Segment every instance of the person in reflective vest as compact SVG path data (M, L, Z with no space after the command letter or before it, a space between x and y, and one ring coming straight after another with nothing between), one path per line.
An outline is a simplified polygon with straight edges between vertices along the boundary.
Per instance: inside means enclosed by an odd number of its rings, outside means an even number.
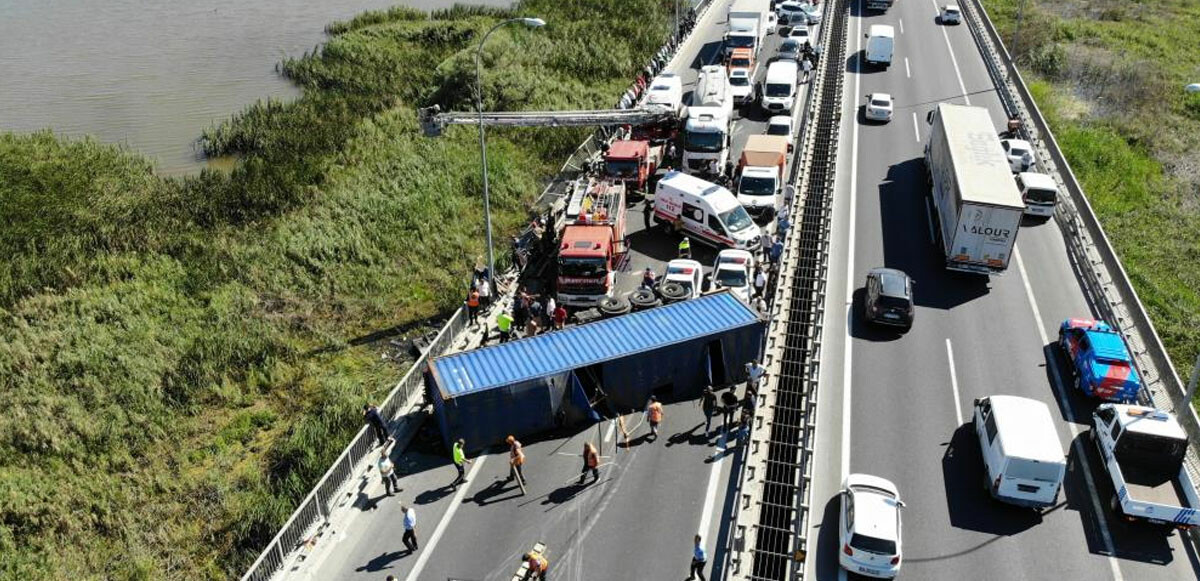
M578 484L582 485L586 475L590 469L593 477L593 482L598 481L599 477L598 464L599 466L599 455L596 449L590 441L586 441L584 445L582 456L583 460L583 466L579 479Z
M549 564L547 559L540 553L536 551L530 551L524 555L528 568L524 580L533 580L546 581Z
M678 246L678 258L691 258L690 247L690 239L685 236L680 242Z
M511 435L506 437L506 442L510 447L510 473L507 480L512 480L515 476L520 478L521 482L528 482L524 475L522 467L525 461L525 456L522 444Z
M480 294L477 289L473 288L468 295L467 304L469 314L472 324L478 324L477 320L480 306Z
M658 427L664 416L662 404L657 401L656 397L652 395L646 410L646 414L651 430L651 434L657 441L658 433Z

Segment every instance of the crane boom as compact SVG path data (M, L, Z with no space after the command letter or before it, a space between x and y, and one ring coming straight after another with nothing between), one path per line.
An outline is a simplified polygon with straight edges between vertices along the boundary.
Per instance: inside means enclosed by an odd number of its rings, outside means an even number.
M637 126L661 124L678 121L683 112L669 107L650 105L631 109L509 112L484 112L482 116L483 124L491 126L538 127L595 126L607 126L628 125ZM425 134L430 137L440 136L446 125L478 124L481 116L476 112L442 112L438 105L419 109L419 121Z

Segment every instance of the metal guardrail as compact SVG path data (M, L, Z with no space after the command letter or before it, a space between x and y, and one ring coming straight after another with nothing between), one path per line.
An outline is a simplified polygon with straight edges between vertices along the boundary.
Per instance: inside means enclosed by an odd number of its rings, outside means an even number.
M375 437L365 425L359 431L241 578L241 581L268 581L283 569L294 551L304 548L315 533L328 524L330 515L343 488L361 468L368 453L375 448ZM428 346L380 405L380 413L389 420L391 433L400 425L422 420L407 412L417 407L424 385L423 371L429 360L447 351L457 336L469 326L466 308L459 307ZM563 195L569 183L585 173L601 151L600 145L614 138L613 128L601 127L589 135L566 160L559 171L535 201L534 208L541 209L555 205ZM697 22L714 0L701 0L696 3ZM690 33L676 43L676 50L689 37Z

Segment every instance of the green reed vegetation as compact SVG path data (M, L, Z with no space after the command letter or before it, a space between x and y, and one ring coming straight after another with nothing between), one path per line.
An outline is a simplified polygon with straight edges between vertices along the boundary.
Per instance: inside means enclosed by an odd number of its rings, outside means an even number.
M457 307L471 269L483 252L477 142L472 128L451 128L442 139L425 138L417 127L415 106L433 103L459 110L470 108L474 48L480 34L503 17L534 14L550 22L543 30L511 26L493 35L484 53L486 107L506 109L581 108L611 105L668 31L668 5L650 0L526 0L518 11L456 8L430 16L401 8L367 14L329 27L330 41L316 53L283 62L282 70L305 90L296 102L261 102L205 133L201 141L208 153L240 156L234 170L170 179L156 176L150 162L134 153L88 140L65 140L48 133L0 136L0 271L0 378L0 556L0 578L219 579L240 575L361 425L361 403L381 399L403 371L380 357L379 348L347 346L356 337L435 316ZM499 234L514 232L545 181L587 132L576 129L521 129L489 132L492 205Z
M1183 86L1200 80L1200 4L1192 0L1168 0L1161 2L1125 2L1117 0L1027 0L1015 51L1013 46L1020 0L984 0L984 5L1022 68L1036 99L1090 199L1180 373L1186 381L1200 347L1200 94L1185 94Z

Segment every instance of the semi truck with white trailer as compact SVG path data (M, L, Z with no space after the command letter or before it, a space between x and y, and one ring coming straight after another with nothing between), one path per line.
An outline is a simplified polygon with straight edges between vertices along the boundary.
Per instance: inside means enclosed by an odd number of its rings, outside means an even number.
M1007 269L1012 256L1025 205L1013 179L988 110L984 108L941 103L928 116L931 129L924 156L930 185L938 236L948 270L985 274L1000 274Z
M750 48L757 57L759 53L766 34L767 15L769 11L769 0L735 0L728 13L726 30L723 41L723 49L724 55L727 59L735 48Z
M719 65L708 65L701 68L684 125L683 146L683 167L688 173L697 174L722 175L729 160L730 140L730 128L733 111L733 98L726 74L726 67Z

